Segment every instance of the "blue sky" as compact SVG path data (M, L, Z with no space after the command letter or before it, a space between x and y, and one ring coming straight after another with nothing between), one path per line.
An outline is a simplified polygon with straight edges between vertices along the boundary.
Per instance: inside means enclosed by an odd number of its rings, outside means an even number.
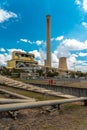
M87 67L87 0L36 0L24 0L20 1L16 0L0 0L0 65L6 65L7 60L11 59L11 52L15 50L30 52L34 53L36 57L36 60L38 60L39 64L43 64L43 62L46 56L46 15L51 15L51 39L52 59L52 66L57 67L58 67L59 58L62 56L66 56L67 58L68 69L74 69L83 71L87 71L86 69Z

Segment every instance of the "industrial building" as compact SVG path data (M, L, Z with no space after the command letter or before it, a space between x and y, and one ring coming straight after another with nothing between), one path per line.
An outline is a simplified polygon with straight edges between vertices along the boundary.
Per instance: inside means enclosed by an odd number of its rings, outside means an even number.
M59 75L63 76L67 76L69 71L67 65L67 58L65 57L60 57L59 60L59 64L58 69Z
M58 69L52 68L51 63L52 62L51 55L51 36L50 21L51 17L52 16L48 15L46 17L46 59L44 61L44 66L38 65L38 63L39 62L35 61L35 55L30 53L21 52L17 51L12 52L12 59L8 61L7 62L7 68L10 69L14 69L12 68L18 69L22 69L26 70L30 73L32 74L32 69L34 72L35 74L37 69L42 69L44 72L54 70L57 72L59 72L60 75L63 75L61 74L65 75L68 70L67 64L66 57L61 57L59 60L59 64Z
M59 65L58 70L61 71L59 70L63 71L67 71L68 70L67 66L67 62L66 57L63 57L59 58Z
M38 63L39 62L35 61L35 55L34 54L17 51L13 51L15 52L12 52L12 59L8 61L7 62L7 68L10 69L14 69L12 68L19 69L25 69L29 67L33 68L31 67L38 65Z

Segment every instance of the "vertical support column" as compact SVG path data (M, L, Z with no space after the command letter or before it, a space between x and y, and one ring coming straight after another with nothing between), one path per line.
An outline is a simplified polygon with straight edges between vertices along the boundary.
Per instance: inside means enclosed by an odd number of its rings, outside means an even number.
M87 106L87 100L84 100L84 106Z
M57 105L58 110L60 110L60 104Z

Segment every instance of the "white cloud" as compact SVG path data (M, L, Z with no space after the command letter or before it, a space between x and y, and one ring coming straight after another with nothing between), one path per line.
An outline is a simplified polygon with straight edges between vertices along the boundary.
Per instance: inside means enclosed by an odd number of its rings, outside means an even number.
M82 24L86 29L87 27L87 22L82 22Z
M11 59L12 55L12 52L15 51L23 51L20 49L9 49L5 50L4 48L1 48L2 51L0 52L4 52L6 53L0 54L0 65L7 65L7 61ZM6 51L7 51L8 52L6 52Z
M28 42L28 40L26 39L20 39L20 41L24 42Z
M0 9L0 23L2 23L9 20L11 18L17 18L18 17L17 14L13 13L14 12L3 10L5 9Z
M62 43L64 46L70 50L80 50L87 49L87 41L83 42L81 42L75 39L65 39Z
M87 53L84 53L80 52L79 55L80 57L84 57L87 56Z
M18 43L21 42L33 44L36 44L38 46L47 44L45 43L47 42L43 40L39 40L33 41L27 39L21 38L18 42L17 40ZM57 41L55 42L60 41L64 39L64 36L59 36L55 38L51 38L51 41Z
M20 40L16 42L20 43L18 42L23 42L33 44L39 45L38 46L44 43L44 41L43 40L31 41L27 39L20 39Z
M57 55L54 51L54 53L52 53L52 67L54 67L58 68L59 60L57 57Z
M26 39L20 39L20 41L17 41L20 42L21 41L22 42L33 44L32 43L30 40Z
M41 49L39 51L40 53L41 59L43 62L46 58L46 53Z
M77 58L78 56L78 54L72 54L72 56Z
M87 67L86 69L87 65L87 61L83 60L77 60L76 64L75 65L75 69L81 71L87 72Z
M71 70L80 71L87 72L87 67L86 69L87 65L87 61L85 60L77 60L75 55L73 54L71 54L71 55L67 60L68 69Z
M63 40L64 36L60 36L55 38L56 41L60 41Z
M33 51L28 52L34 54L36 59L38 59L38 64L40 65L44 65L44 61L43 56L44 56L43 52L37 50L33 50Z
M6 65L6 59L7 59L5 55L4 54L0 54L0 65Z
M59 36L55 38L54 37L50 39L52 40L50 41L60 41L64 39L64 36Z
M52 53L52 62L54 63L58 63L58 59L56 53L54 53L56 52Z
M75 0L76 5L81 5L81 4L80 0Z
M17 49L13 48L11 49L7 49L8 53L10 54L14 51L18 51L25 52L25 51L21 49Z
M87 64L83 65L84 66L80 65L76 66L77 70L76 68L77 71L87 72L87 68L86 70L87 66Z
M40 65L44 65L44 61L46 58L46 53L41 49L39 50L40 56L40 60L39 58L38 62Z
M56 38L51 38L51 41L54 41L55 39Z
M83 8L86 13L87 11L87 0L83 0Z
M0 48L0 52L5 52L5 49L4 48Z
M72 54L67 60L67 65L69 70L74 70L75 65L76 61L76 56L75 58Z
M25 52L25 51L21 49L17 49L13 48L14 49L9 49L5 50L4 48L1 48L2 51L0 52L6 52L2 54L0 54L0 65L6 65L8 60L10 60L12 56L12 52L14 51L18 51Z
M5 54L0 54L0 65L6 65L7 63L7 61L11 59L11 54L7 53L3 53Z
M37 50L30 51L29 53L33 53L34 54L36 59L38 59L39 66L40 65L44 65L44 60L46 59L46 55L44 51L41 49L39 51Z
M78 6L83 8L84 12L87 12L87 0L75 0L75 4L78 5Z
M30 51L28 52L34 54L36 58L41 58L40 53L38 50L32 50L34 51Z
M37 40L36 43L37 45L41 45L43 42L43 40L39 41L41 40Z
M56 50L56 53L58 58L63 57L69 57L70 55L70 53L68 49L62 45L59 45Z

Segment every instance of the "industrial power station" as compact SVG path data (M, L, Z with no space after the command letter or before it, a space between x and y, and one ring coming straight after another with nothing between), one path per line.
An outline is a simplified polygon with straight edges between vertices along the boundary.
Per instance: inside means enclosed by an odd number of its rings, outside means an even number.
M20 69L21 68L25 69L34 66L39 66L37 61L35 61L35 55L30 53L20 52L18 51L14 51L12 54L12 59L8 61L7 62L7 68L11 69L14 68ZM46 59L44 60L44 64L43 68L47 68L51 70L52 68L51 61L52 63L51 52L51 43L49 42L51 42L50 38L51 40L51 36L50 21L51 17L52 16L48 15L46 17ZM65 72L68 71L67 65L67 61L66 57L60 57L59 60L59 65L57 70L61 73L61 72Z

